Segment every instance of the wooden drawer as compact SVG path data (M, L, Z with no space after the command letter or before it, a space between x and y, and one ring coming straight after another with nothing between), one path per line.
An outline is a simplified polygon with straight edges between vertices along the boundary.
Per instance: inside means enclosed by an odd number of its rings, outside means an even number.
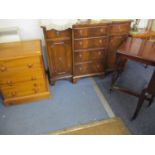
M30 57L17 59L9 60L0 61L0 74L4 74L10 72L18 70L18 71L20 70L22 71L26 69L31 69L43 66L41 64L42 62L40 61L42 61L40 57L38 56L34 56L36 57Z
M110 27L110 33L111 35L116 34L128 34L130 29L130 23L123 23L121 24L112 24Z
M60 38L58 39L63 38L69 37L70 39L71 35L71 29L67 29L67 30L60 31L54 30L49 30L45 31L46 40L47 39L57 39Z
M12 85L16 83L28 81L44 80L45 76L44 78L45 74L44 75L43 70L40 68L37 68L34 70L23 71L19 72L10 74L9 76L5 74L0 76L0 85L8 85L8 86Z
M89 51L77 52L74 53L74 57L75 63L78 62L83 62L93 60L100 59L104 59L105 57L105 50L104 49L100 49L98 50L93 50Z
M2 94L4 98L10 98L23 96L35 94L39 93L44 92L47 90L45 82L45 80L40 80L42 81L35 81L37 82L30 81L22 83L17 84L10 86L2 86L1 89Z
M108 42L108 38L106 37L100 37L98 38L93 38L85 39L81 39L75 40L74 45L75 50L81 49L94 48L107 48Z
M80 64L76 64L75 67L75 75L83 75L97 73L104 72L104 61L92 61L92 62Z
M74 29L74 38L83 38L92 37L103 36L108 34L108 26L103 26L99 27L94 27L80 28Z

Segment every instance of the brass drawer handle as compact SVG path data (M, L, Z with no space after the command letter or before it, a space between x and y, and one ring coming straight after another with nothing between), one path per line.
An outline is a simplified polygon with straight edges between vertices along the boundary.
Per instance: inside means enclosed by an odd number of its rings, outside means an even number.
M33 66L33 64L28 64L28 68L32 68Z
M79 44L81 47L83 43L82 42L81 40L79 43Z
M100 38L99 43L101 44L103 42Z
M103 28L102 29L101 27L100 32L103 32Z
M0 66L0 71L3 72L7 70L7 68L3 66L1 68Z

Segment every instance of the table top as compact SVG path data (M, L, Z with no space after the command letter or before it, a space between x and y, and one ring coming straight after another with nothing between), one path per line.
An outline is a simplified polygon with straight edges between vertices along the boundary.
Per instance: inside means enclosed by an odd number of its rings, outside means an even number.
M0 60L10 59L14 58L18 58L28 56L32 56L37 54L40 55L41 53L41 44L40 40L25 40L27 41L22 41L7 43L0 43Z
M136 61L142 62L142 63L155 66L155 42L143 39L129 37L120 47L117 52L117 54L123 55L124 56L128 58L128 59L132 59Z

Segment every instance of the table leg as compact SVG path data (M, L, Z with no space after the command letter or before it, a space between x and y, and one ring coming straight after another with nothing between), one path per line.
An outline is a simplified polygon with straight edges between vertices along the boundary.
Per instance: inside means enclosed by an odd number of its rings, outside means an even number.
M116 67L112 75L112 79L110 89L111 92L116 82L120 75L123 71L124 61L123 62L121 58L118 54L116 57Z

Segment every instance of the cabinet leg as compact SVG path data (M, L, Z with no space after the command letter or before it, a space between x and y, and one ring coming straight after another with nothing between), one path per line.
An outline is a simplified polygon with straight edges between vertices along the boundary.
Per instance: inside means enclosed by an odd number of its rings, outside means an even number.
M50 81L50 85L54 86L56 82L57 81Z
M77 83L78 79L72 79L72 83L75 84Z

